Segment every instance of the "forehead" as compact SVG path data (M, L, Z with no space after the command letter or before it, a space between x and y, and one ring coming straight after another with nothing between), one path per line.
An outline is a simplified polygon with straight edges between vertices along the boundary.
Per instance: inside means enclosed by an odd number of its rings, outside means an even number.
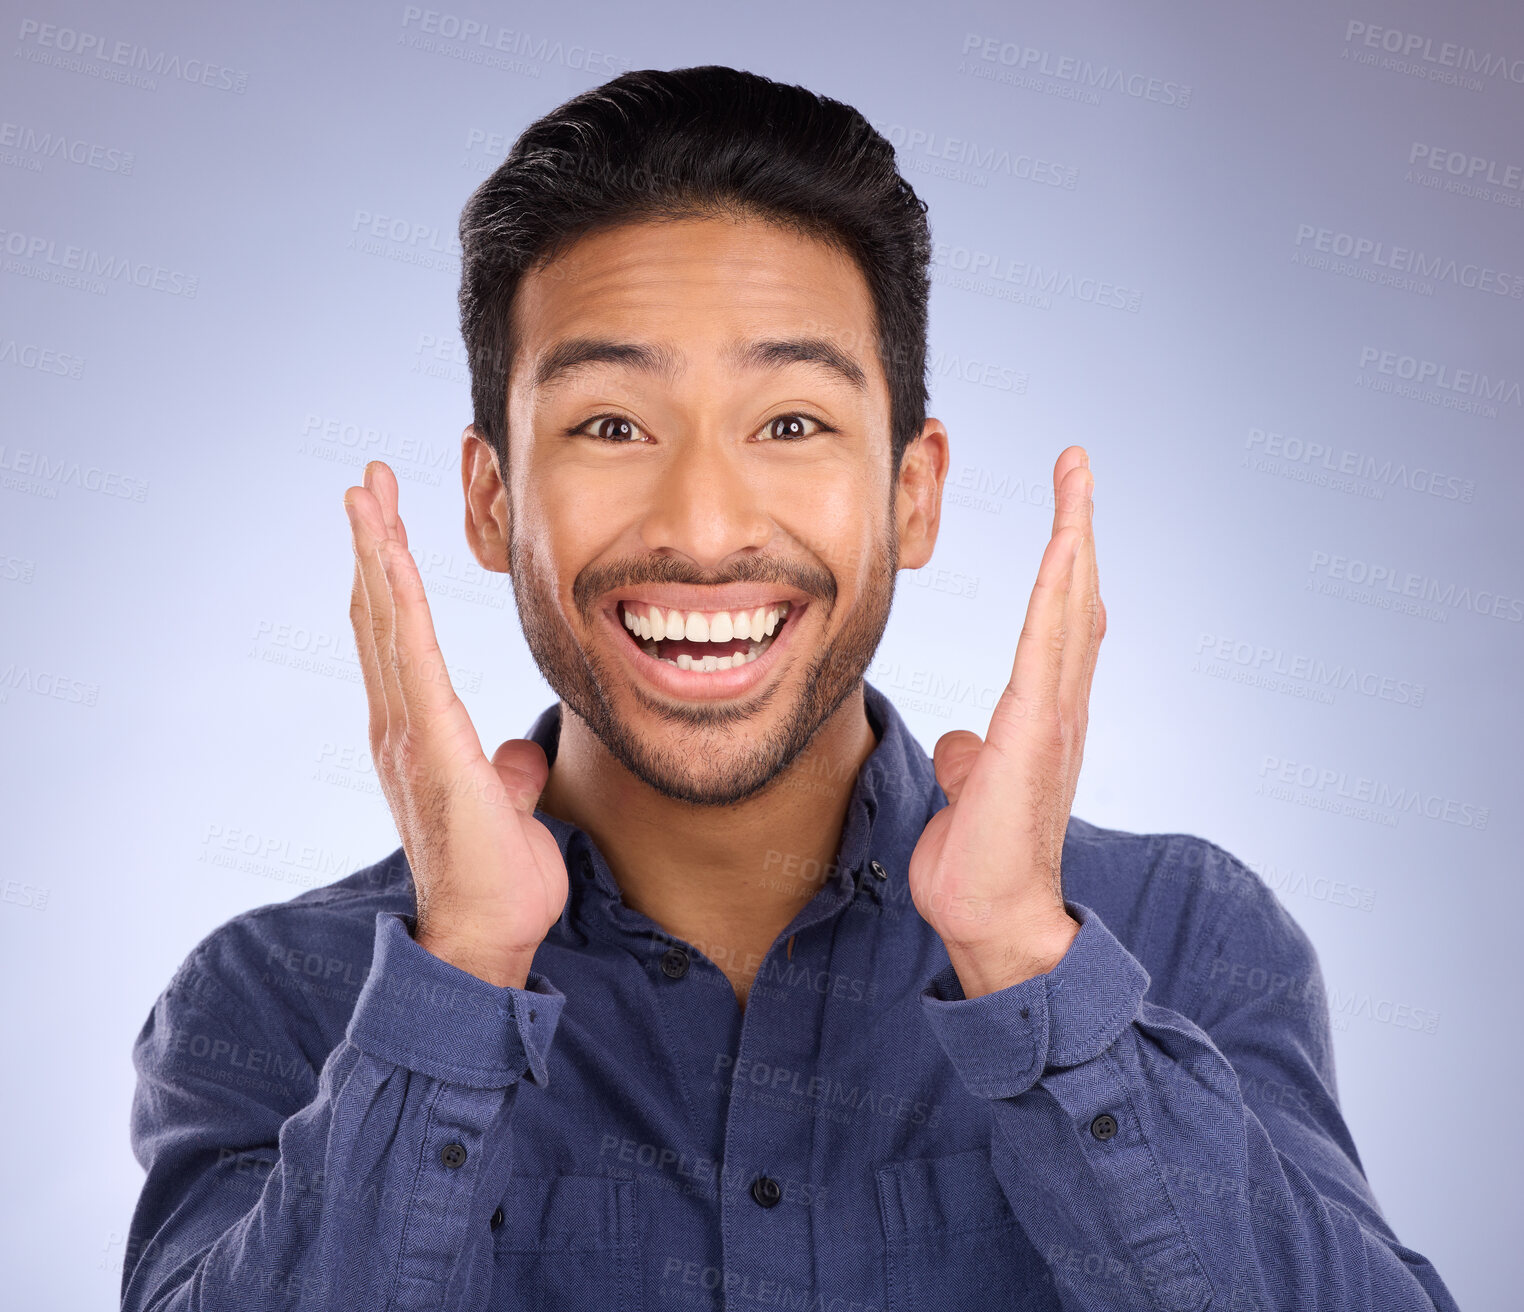
M532 366L512 370L513 386L529 385L536 361L566 339L593 336L675 343L686 358L720 353L738 339L805 334L825 339L861 363L870 379L879 379L872 297L857 262L835 245L753 218L686 218L625 224L586 235L548 265L530 272L521 282L513 307L516 362Z

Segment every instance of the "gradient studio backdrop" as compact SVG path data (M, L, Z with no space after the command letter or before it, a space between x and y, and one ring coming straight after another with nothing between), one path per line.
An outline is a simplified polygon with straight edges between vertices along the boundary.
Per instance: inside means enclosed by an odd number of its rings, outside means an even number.
M1431 1258L1468 1310L1516 1308L1518 1013L1520 659L1524 601L1519 504L1524 463L1524 8L1499 3L1218 6L1199 2L900 6L774 5L744 18L694 4L190 6L8 4L0 92L0 381L0 664L7 858L0 911L10 1076L0 1088L11 1182L0 1210L9 1305L40 1310L115 1307L126 1226L142 1177L127 1144L131 1041L173 970L202 935L235 913L337 879L398 845L366 755L365 705L347 614L353 559L340 496L371 456L391 462L454 679L488 745L523 732L552 697L526 652L507 580L478 570L463 543L458 434L471 415L456 316L458 210L526 123L575 93L628 69L730 62L855 104L894 141L934 226L933 409L953 435L944 529L932 565L904 575L871 680L891 696L927 749L950 727L986 728L1051 522L1051 464L1071 441L1093 452L1100 572L1109 611L1076 814L1111 828L1202 833L1252 864L1317 943L1333 1009L1341 1099L1369 1175L1399 1237Z

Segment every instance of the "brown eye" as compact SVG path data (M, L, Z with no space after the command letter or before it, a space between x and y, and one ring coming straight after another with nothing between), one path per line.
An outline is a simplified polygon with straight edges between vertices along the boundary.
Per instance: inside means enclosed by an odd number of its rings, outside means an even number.
M582 428L591 430L589 435L610 442L633 442L636 429L632 422L621 416L603 416L587 422Z
M791 414L778 417L768 423L767 432L770 439L787 441L800 439L814 435L806 429L806 425L814 425L818 428L822 427L818 422L803 415Z

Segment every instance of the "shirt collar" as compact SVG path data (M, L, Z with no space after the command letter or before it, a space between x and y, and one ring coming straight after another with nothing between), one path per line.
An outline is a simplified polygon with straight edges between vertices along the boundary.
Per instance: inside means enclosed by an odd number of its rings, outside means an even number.
M793 932L840 909L859 892L888 884L890 892L903 895L910 853L928 818L946 800L936 782L931 761L887 696L864 679L864 707L878 742L859 770L845 818L834 871L784 933ZM608 864L585 830L536 809L534 814L555 836L567 865L570 891L561 924L570 931L576 918L598 910L635 932L649 935L652 923L625 905ZM549 762L554 763L559 739L562 706L559 700L541 712L526 735L542 747ZM880 870L863 879L876 861Z

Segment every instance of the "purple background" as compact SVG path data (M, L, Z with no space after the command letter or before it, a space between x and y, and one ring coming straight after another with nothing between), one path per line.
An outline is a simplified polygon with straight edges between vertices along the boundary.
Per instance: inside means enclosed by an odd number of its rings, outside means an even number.
M987 725L1051 520L1051 464L1071 441L1092 451L1101 575L1109 614L1076 813L1106 827L1202 833L1258 869L1317 943L1333 1008L1342 1103L1374 1186L1400 1239L1429 1256L1467 1309L1504 1309L1516 1289L1519 869L1520 439L1524 434L1524 9L1500 4L1222 7L1203 3L877 6L777 3L747 18L691 3L438 9L281 4L132 13L105 5L6 7L0 111L0 719L8 858L0 904L10 1177L0 1228L14 1307L114 1307L126 1226L142 1176L127 1147L131 1041L158 992L198 938L234 913L340 877L397 846L366 755L365 710L346 609L353 565L341 496L373 455L392 463L446 653L484 741L520 735L551 698L523 644L506 579L477 569L462 540L458 434L471 415L455 312L459 207L525 124L571 95L628 68L728 62L848 100L890 136L929 210L938 254L932 312L933 408L953 436L943 535L931 566L905 576L871 679L894 699L927 749L949 728Z

